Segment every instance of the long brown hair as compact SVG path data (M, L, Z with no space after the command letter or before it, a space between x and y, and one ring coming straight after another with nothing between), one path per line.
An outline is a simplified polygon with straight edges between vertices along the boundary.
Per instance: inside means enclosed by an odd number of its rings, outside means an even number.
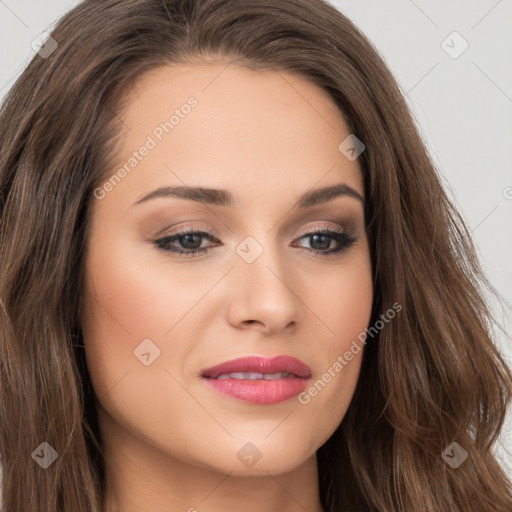
M355 396L340 426L317 452L321 501L325 511L420 511L511 512L512 485L493 454L493 445L501 430L512 392L512 374L493 342L495 320L483 298L486 289L496 293L483 274L466 225L443 188L440 177L423 144L397 83L371 43L344 15L322 0L87 0L64 16L51 34L56 43L34 57L5 99L0 114L0 449L3 469L3 511L101 512L105 466L95 412L95 397L86 368L80 323L83 259L88 233L88 213L95 186L110 176L119 136L124 94L145 71L168 64L222 62L299 74L331 94L351 130L367 147L360 157L367 201L365 212L374 279L374 302L371 325L397 302L403 309L367 343ZM45 471L30 456L45 441L59 454ZM455 470L441 453L455 441L469 456Z

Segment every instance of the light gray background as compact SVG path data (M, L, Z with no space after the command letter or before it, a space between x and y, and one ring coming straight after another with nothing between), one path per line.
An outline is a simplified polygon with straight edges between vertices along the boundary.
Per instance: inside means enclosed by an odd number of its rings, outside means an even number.
M512 251L512 0L461 0L457 1L395 0L339 0L332 2L366 34L376 47L397 79L406 97L434 161L443 175L445 186L468 222L488 277L508 302L504 309L495 307L496 314L509 335L512 331L512 275L510 268ZM31 41L44 30L50 30L61 15L79 2L67 0L38 1L0 0L0 100L33 56ZM498 447L498 454L512 475L512 443L512 414L510 414ZM468 49L454 60L442 47L450 44L453 52L461 47L459 41L450 38L442 45L443 41L455 30L469 43ZM499 336L497 343L512 366L512 346L505 336Z

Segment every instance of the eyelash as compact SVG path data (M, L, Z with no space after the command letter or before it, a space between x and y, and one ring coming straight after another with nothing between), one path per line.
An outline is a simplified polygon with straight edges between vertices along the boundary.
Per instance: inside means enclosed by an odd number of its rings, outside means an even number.
M195 254L207 252L210 248L188 249L179 249L171 247L169 244L187 235L196 234L210 241L215 239L214 233L211 230L201 231L191 226L179 229L165 237L154 241L154 245L158 248L166 252L177 253L186 257L193 257ZM331 228L323 227L317 227L304 232L298 239L306 238L315 235L326 235L342 244L339 248L322 251L311 249L316 255L326 256L343 253L349 249L357 240L357 238L345 232Z

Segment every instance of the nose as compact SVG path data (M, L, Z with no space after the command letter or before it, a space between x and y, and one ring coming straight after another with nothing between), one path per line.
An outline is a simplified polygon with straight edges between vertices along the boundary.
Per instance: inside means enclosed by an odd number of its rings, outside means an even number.
M302 322L304 311L303 303L293 285L293 271L283 260L282 256L278 255L277 250L271 250L267 247L257 259L251 263L239 259L236 263L236 267L230 276L232 289L229 294L229 303L228 314L230 323L238 328L255 330L270 334L275 334L282 331L296 328Z

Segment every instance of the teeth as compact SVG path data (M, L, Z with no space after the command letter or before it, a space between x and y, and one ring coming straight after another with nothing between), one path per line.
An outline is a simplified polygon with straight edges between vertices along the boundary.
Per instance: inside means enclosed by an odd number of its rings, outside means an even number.
M291 375L286 372L277 372L279 373L269 374L264 374L263 378L265 379L263 380L271 380L283 378L286 378Z
M258 380L272 380L291 377L295 376L286 372L279 372L272 374L267 374L252 372L234 372L236 373L223 374L218 376L217 379L235 379Z

